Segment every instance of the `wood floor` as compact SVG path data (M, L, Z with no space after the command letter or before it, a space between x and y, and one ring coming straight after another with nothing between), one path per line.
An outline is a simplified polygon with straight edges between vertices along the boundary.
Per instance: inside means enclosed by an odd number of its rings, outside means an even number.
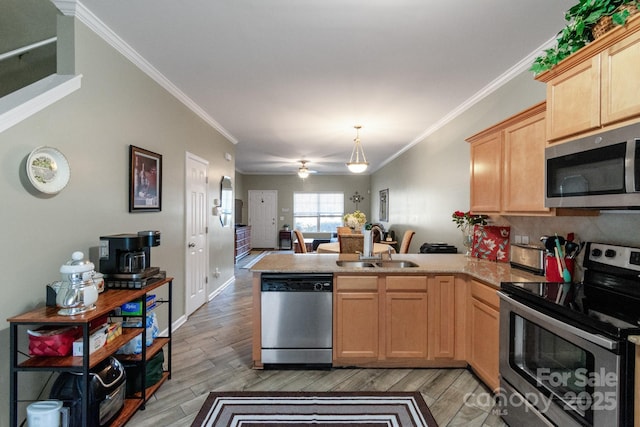
M129 422L128 426L143 427L190 426L209 391L237 391L242 390L265 391L273 390L296 391L417 391L421 392L439 426L505 426L502 420L493 413L488 391L468 369L351 369L313 370L251 370L251 273L246 269L236 268L236 281L210 302L199 309L173 335L172 379L166 382L151 399L144 410L137 413Z

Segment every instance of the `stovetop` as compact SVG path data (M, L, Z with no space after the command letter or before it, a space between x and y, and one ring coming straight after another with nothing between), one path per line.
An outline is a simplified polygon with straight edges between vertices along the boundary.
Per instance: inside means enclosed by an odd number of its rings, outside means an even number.
M621 314L609 309L598 303L594 304L589 297L585 296L583 285L574 283L538 282L501 282L501 289L515 297L519 297L526 304L532 307L538 308L557 318L565 318L578 326L586 326L596 331L618 338L625 338L630 335L640 334L640 319ZM639 310L634 316L640 316Z
M531 307L537 308L557 318L563 319L580 327L588 328L618 338L625 338L630 335L640 334L640 249L596 243L587 243L584 261L585 273L583 283L533 282L503 282L500 289L518 298Z

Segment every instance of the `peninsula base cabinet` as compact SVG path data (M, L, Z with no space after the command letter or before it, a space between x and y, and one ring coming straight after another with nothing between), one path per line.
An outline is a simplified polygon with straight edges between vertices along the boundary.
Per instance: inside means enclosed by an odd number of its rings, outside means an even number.
M470 282L468 332L468 362L476 374L493 390L497 390L499 386L499 299L495 288L472 279Z
M99 295L95 309L84 313L72 316L59 315L57 307L40 307L6 320L10 323L10 399L9 408L10 427L16 427L23 424L18 422L18 405L27 402L23 394L27 391L24 384L19 384L21 374L32 372L69 372L81 375L83 380L79 382L81 401L80 405L82 427L90 425L89 384L92 370L112 356L129 365L137 365L137 377L127 378L141 390L125 398L124 405L116 418L109 423L110 427L123 426L140 408L144 409L146 402L171 375L171 320L172 278L165 278L140 289L110 289ZM122 334L90 354L90 330L94 323L109 316L124 317L114 311L126 303L135 302L141 304L141 315L136 317L146 318L147 312L146 302L148 293L157 293L164 285L166 290L162 291L167 297L155 296L156 310L166 309L167 334L154 339L152 344L148 346L142 345L141 354L119 355L117 350L140 335L140 343L146 343L146 328L123 328ZM83 343L83 356L30 356L24 350L27 339L26 328L33 329L40 326L53 327L77 327L82 331ZM147 385L145 373L149 361L157 354L166 350L165 361L159 381L152 385ZM39 400L44 400L48 396L42 396Z
M379 309L378 276L339 276L336 281L334 291L334 364L342 360L348 360L360 363L369 363L377 360L379 355Z
M428 313L427 276L387 276L384 281L385 285L384 330L385 348L384 355L385 359L426 359L428 354Z
M455 276L395 275L340 275L335 278L334 299L334 366L409 367L455 367L466 366L465 355L463 348L466 343L456 338L463 336L457 328L464 328L464 323L458 325L458 319L464 319L464 311L456 307L456 299L466 295L456 293ZM459 303L464 307L465 301Z

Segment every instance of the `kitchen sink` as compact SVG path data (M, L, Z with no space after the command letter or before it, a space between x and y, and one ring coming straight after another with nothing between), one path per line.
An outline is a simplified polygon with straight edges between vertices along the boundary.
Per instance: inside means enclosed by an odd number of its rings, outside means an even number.
M390 268L406 268L417 267L419 266L415 262L403 260L391 260L387 261L380 261L375 263L377 267Z
M418 264L411 261L403 260L392 260L371 262L367 261L345 260L339 260L335 262L339 267L358 268L371 268L375 267L386 268L405 268L418 267Z
M357 268L372 268L376 266L371 262L361 261L355 261L340 260L336 261L337 265L342 267Z

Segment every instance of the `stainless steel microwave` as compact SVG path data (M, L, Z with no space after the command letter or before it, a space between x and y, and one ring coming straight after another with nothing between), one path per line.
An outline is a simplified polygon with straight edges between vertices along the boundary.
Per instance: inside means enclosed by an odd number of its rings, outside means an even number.
M640 123L571 141L550 146L545 149L545 207L602 208L627 208L640 209Z

